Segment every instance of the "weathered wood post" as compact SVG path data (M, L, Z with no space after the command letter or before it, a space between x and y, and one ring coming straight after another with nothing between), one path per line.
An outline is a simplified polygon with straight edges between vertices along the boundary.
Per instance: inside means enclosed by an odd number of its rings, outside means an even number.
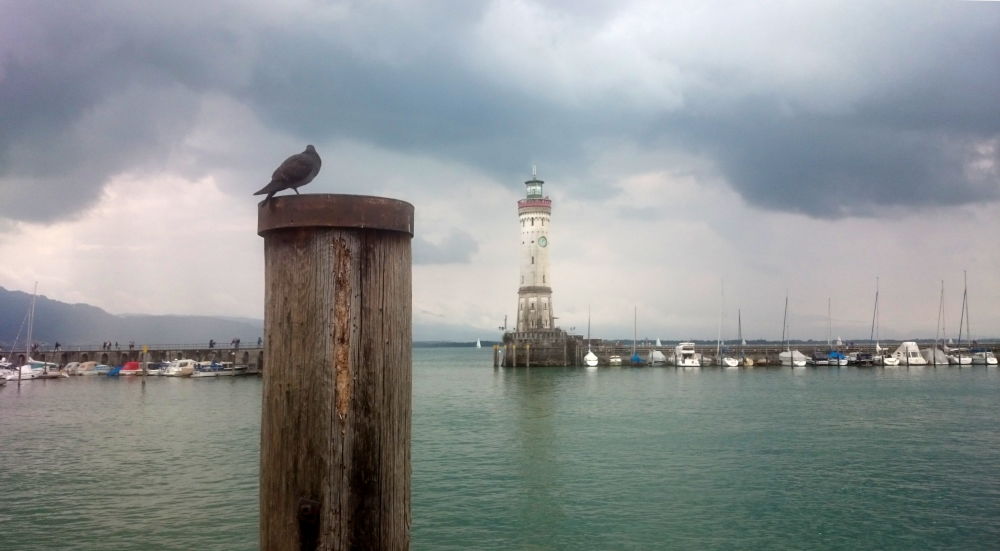
M258 232L265 240L265 332L260 480L260 546L262 550L339 549L408 549L410 540L411 322L411 243L415 210L411 204L387 198L325 194L274 197L258 206Z

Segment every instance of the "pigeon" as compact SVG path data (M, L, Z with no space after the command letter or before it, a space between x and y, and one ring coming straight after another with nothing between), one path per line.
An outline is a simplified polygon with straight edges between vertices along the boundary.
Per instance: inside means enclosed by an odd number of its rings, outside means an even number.
M290 156L273 172L271 182L253 195L267 194L265 202L271 199L274 194L282 190L291 188L299 195L297 188L307 184L313 180L320 170L321 160L313 145L307 145L304 152Z

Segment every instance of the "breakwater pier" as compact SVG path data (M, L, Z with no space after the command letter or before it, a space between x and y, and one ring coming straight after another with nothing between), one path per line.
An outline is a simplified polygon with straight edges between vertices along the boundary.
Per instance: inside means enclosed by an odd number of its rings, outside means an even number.
M236 365L242 365L263 369L263 347L253 346L248 347L225 345L210 346L209 343L189 343L187 344L162 344L128 347L105 347L100 344L72 346L50 347L40 347L30 354L33 360L56 363L62 365L72 362L82 362L93 361L107 365L121 365L130 361L149 361L156 362L180 359L191 359L197 361L231 362ZM22 365L27 362L27 354L23 350L0 354L18 365Z
M505 333L502 343L495 345L493 351L493 367L562 367L583 366L588 349L598 356L598 366L612 366L611 357L618 357L623 365L630 365L633 352L639 356L641 365L649 365L652 352L657 351L665 356L667 365L672 364L677 341L664 342L659 345L647 340L634 343L624 340L585 339L581 336L568 334L557 329L548 331L516 332ZM758 366L776 366L780 364L778 354L788 349L797 350L807 356L824 354L832 349L824 342L806 341L785 344L778 342L756 342L741 346L731 343L718 347L715 342L702 341L693 343L694 353L707 360L703 365L712 365L720 347L723 355L749 358ZM862 341L832 348L844 354L876 355L876 342ZM1000 352L1000 342L991 341L976 343L975 348L991 351L995 354ZM892 353L903 341L883 340L879 344L883 353ZM920 348L931 348L936 343L932 340L915 340Z

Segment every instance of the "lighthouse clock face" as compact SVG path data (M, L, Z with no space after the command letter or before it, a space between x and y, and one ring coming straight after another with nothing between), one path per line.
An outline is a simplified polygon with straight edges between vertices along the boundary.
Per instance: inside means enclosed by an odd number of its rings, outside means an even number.
M540 247L546 247L548 242L546 237L544 236L543 236L538 239L538 243Z

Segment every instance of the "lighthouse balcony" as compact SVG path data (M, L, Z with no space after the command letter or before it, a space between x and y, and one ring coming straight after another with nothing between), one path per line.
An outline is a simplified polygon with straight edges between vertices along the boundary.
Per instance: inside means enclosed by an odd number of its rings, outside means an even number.
M518 208L521 209L536 207L535 208L551 209L552 200L546 198L532 198L528 199L520 199L518 202Z

